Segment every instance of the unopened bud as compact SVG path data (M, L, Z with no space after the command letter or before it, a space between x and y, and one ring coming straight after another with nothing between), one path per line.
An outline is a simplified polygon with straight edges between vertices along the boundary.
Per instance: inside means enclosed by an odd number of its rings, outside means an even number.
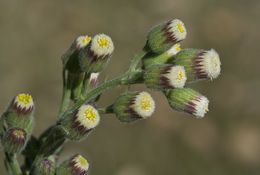
M77 109L74 113L69 113L66 117L65 115L64 119L61 124L64 128L65 130L68 134L67 135L68 139L78 141L76 140L80 140L84 138L98 125L100 120L100 116L98 112L93 106L89 105L83 105Z
M151 116L153 113L155 109L155 103L153 99L149 93L145 92L128 92L119 96L116 101L113 105L113 110L115 113L117 118L122 122L131 122L135 121L139 119L145 119Z
M184 87L186 80L186 74L183 66L176 66L168 64L155 64L150 66L146 69L146 71L144 77L145 83L147 87L152 89L159 90L163 90L175 88L180 88Z
M184 49L178 53L173 63L177 65L181 65L185 68L187 76L187 81L190 82L198 80L207 79L214 79L218 77L220 73L221 69L221 64L219 56L217 52L213 49L206 51L207 50L193 49Z
M23 129L27 128L33 118L34 110L34 103L31 95L29 94L21 93L14 98L11 103L5 114L5 118L8 125L8 127L19 127Z
M94 36L89 45L80 51L79 59L81 70L84 72L101 72L106 66L114 50L114 46L111 38L108 36L104 34L99 34L95 36Z
M15 128L11 128L5 132L2 144L5 151L9 153L20 153L24 148L27 142L27 134L24 130L20 128L14 127Z
M204 117L205 113L209 110L208 107L209 102L207 98L199 93L189 88L177 88L179 89L174 89L169 92L168 93L167 95L168 101L170 105L173 109L191 114L197 117L197 118L201 118Z
M89 169L89 164L87 160L85 158L78 154L75 155L64 161L57 167L56 174L59 175L86 175Z
M49 156L51 157L45 158L39 162L34 170L34 175L55 175L56 163L54 156Z
M183 22L181 20L177 19L174 19L156 26L153 28L151 30L148 35L147 40L148 38L148 43L147 43L150 49L154 52L159 54L164 52L171 48L173 45L185 39L187 34L187 32Z

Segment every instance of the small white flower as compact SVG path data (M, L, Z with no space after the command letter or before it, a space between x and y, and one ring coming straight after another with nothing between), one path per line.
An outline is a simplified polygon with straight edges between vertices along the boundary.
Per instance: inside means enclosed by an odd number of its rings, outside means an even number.
M196 118L201 118L205 116L203 115L205 115L207 111L209 111L208 107L209 101L205 96L200 96L200 97L194 100L193 101L194 105L195 103L195 108L194 115L198 117Z
M94 52L95 56L96 54L99 58L99 56L111 55L114 49L114 46L112 40L108 35L102 34L98 34L97 36L96 34L92 40L91 47L90 49Z
M76 46L79 50L80 49L88 45L91 40L91 37L87 35L83 36L80 36L76 39L75 44L76 42Z
M155 109L155 103L153 99L149 93L146 92L142 92L137 95L136 95L134 103L132 106L133 110L139 115L143 118L145 118L150 117L153 113Z
M182 66L172 66L172 67L169 72L169 73L165 75L169 80L170 85L176 88L180 88L184 87L185 84L187 79L184 67Z
M18 95L17 95L14 100L14 104L16 104L17 108L23 109L27 110L32 108L34 105L33 100L31 95L27 93L28 94L22 93Z
M181 20L177 19L173 19L173 21L172 19L169 25L170 29L169 30L172 34L173 32L173 34L177 41L180 41L186 38L187 32L183 22Z
M176 43L178 44L173 45L170 49L166 51L166 54L170 56L175 56L180 50L181 52L180 43Z
M100 116L98 112L93 106L89 105L82 105L78 110L76 118L76 122L77 121L87 129L91 129L96 127L99 124L100 120Z
M88 171L89 167L89 163L88 162L85 158L80 155L76 155L72 160L74 167L72 167L78 170L79 168L80 172L84 172Z
M202 68L208 76L209 78L214 79L212 78L217 78L219 76L221 69L221 64L219 56L217 52L213 49L206 51L206 53L201 56L203 58L201 64L202 64Z

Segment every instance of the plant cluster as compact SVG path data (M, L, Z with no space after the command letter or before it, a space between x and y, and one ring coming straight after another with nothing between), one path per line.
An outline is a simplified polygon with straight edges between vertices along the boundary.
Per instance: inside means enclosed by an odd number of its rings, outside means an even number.
M89 163L82 155L76 154L62 162L58 163L58 158L63 146L66 141L81 141L91 134L98 125L101 119L100 114L114 113L118 120L125 123L130 123L142 119L149 118L153 113L155 109L155 102L149 93L145 91L130 91L130 86L139 83L143 83L150 89L162 92L168 100L170 106L175 110L188 113L198 118L202 118L208 110L208 106L209 100L198 92L187 87L188 84L201 80L214 79L219 76L221 63L217 52L213 49L209 50L195 49L180 49L180 42L186 38L187 32L183 22L178 19L173 19L153 27L149 32L147 36L147 41L144 47L134 58L130 66L129 70L117 78L106 82L98 83L99 74L105 69L114 51L114 45L112 40L107 34L98 34L93 37L87 35L77 37L62 56L63 70L62 69L63 85L63 94L59 112L57 116L57 122L43 133L37 139L32 133L34 122L34 113L35 107L33 99L31 95L27 93L21 93L14 97L7 109L2 115L0 123L0 133L2 148L5 154L5 163L8 174L21 175L40 175L86 175L89 169ZM107 90L119 86L127 86L127 90L122 94L110 105L106 107L99 108L96 104L102 94ZM16 158L16 154L22 154L25 159L24 163L21 167ZM139 62L143 65L138 66Z

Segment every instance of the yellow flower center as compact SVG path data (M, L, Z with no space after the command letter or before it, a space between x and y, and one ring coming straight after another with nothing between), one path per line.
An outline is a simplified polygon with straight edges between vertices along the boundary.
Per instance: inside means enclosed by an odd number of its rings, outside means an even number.
M183 33L185 31L183 27L183 24L179 23L178 22L177 26L180 32Z
M106 38L102 37L98 39L97 42L98 43L100 48L104 48L104 47L108 48L110 45L110 40L109 42Z
M179 51L181 50L180 45L181 44L177 44L176 50Z
M176 80L177 79L178 80L182 80L184 77L184 75L182 71L178 71L177 74Z
M81 40L81 42L85 45L86 45L90 42L91 38L90 36L85 36L87 37L83 37Z
M144 110L149 110L151 107L151 101L148 95L144 95L141 99L140 104L141 109Z
M85 110L83 114L83 118L86 120L93 122L95 121L97 115L96 114L93 110L94 109L88 109L86 110Z
M88 166L88 162L85 160L87 159L85 159L81 156L79 156L77 160L77 162L78 162L83 166L85 167Z
M25 104L30 104L32 102L32 98L31 95L22 93L23 94L19 94L18 97L19 102L21 102Z
M217 60L214 56L213 60L214 70L216 71L218 69L218 65Z
M24 138L24 132L18 130L14 132L14 135L20 138Z
M205 107L205 111L209 111L208 107Z

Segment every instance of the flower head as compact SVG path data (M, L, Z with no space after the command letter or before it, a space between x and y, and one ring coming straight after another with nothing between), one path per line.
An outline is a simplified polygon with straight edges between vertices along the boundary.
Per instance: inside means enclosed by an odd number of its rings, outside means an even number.
M15 97L14 102L14 108L17 112L18 113L26 114L30 113L33 109L34 105L32 97L30 94L20 93L22 94L19 94Z
M151 116L153 113L155 109L155 103L150 94L146 92L128 92L119 96L113 106L113 109L118 119L123 122L132 122L139 119L145 119Z
M103 70L107 64L109 60L109 59L112 54L114 50L114 45L111 38L107 35L103 34L99 34L94 36L89 45L80 52L79 59L81 70L84 72L99 72Z
M77 49L81 49L85 47L89 44L91 40L91 36L85 35L86 36L81 36L77 37L74 43L74 44Z
M208 110L208 106L209 102L207 98L199 93L189 88L178 88L180 89L175 89L170 91L167 95L168 101L171 107L176 110L178 111L182 111L193 115L197 117L197 118L201 118L204 117L204 116Z
M54 156L49 156L51 157L45 158L39 162L34 170L34 174L37 175L37 174L44 175L55 175L56 163Z
M96 127L99 124L100 118L98 111L92 106L90 105L83 105L78 109L75 119L76 124L77 122L82 126L83 126L87 129L92 129Z
M78 154L75 155L64 161L58 166L57 171L57 175L86 175L89 169L89 164L87 160L82 156Z
M182 66L176 66L168 64L155 64L150 66L146 69L146 70L144 78L146 86L149 88L157 90L162 90L176 88L180 88L184 87L185 83L187 79L184 67Z
M84 138L99 124L100 120L100 116L98 112L93 106L89 105L83 105L77 109L74 113L70 114L69 113L62 122L62 124L64 128L67 132L68 133L67 137L72 140L80 140Z
M178 41L177 42L182 40L186 38L187 32L183 22L181 20L177 19L173 19L173 20L168 21L164 29L163 30L167 33L165 33L167 36L167 41L170 42L174 42Z
M26 129L33 119L34 109L34 104L33 99L31 95L27 93L21 93L16 96L13 99L6 112L4 116L9 128L12 127L18 127L24 129Z
M175 44L185 39L187 34L187 32L183 22L181 20L177 19L173 19L154 27L149 33L147 38L148 38L147 46L154 52L157 53L162 53L166 51L172 47Z
M208 77L211 79L217 78L219 76L221 69L221 64L219 56L217 52L213 49L204 52L199 54L197 60L196 64L197 66L196 71L198 72L202 72ZM200 59L200 63L199 61Z
M112 54L114 50L114 46L112 40L108 35L102 34L97 34L99 35L95 35L92 41L90 49L96 56L97 54L97 57L106 55L110 55Z
M145 118L150 117L153 113L155 109L155 103L153 99L149 93L145 92L141 92L135 96L133 104L129 106L133 109L134 113L135 112L140 116L143 118Z
M176 43L178 44L173 45L170 49L166 51L166 55L167 54L170 56L174 56L180 51L181 51L180 43Z
M217 52L213 49L206 51L207 50L193 49L184 49L178 53L173 63L184 66L187 74L188 81L194 81L204 79L214 79L218 77L220 73L221 69L221 64L219 56Z
M27 135L26 131L20 128L14 127L16 128L11 128L6 132L4 136L3 143L2 142L5 151L9 153L20 153L24 148L26 144L27 140Z

